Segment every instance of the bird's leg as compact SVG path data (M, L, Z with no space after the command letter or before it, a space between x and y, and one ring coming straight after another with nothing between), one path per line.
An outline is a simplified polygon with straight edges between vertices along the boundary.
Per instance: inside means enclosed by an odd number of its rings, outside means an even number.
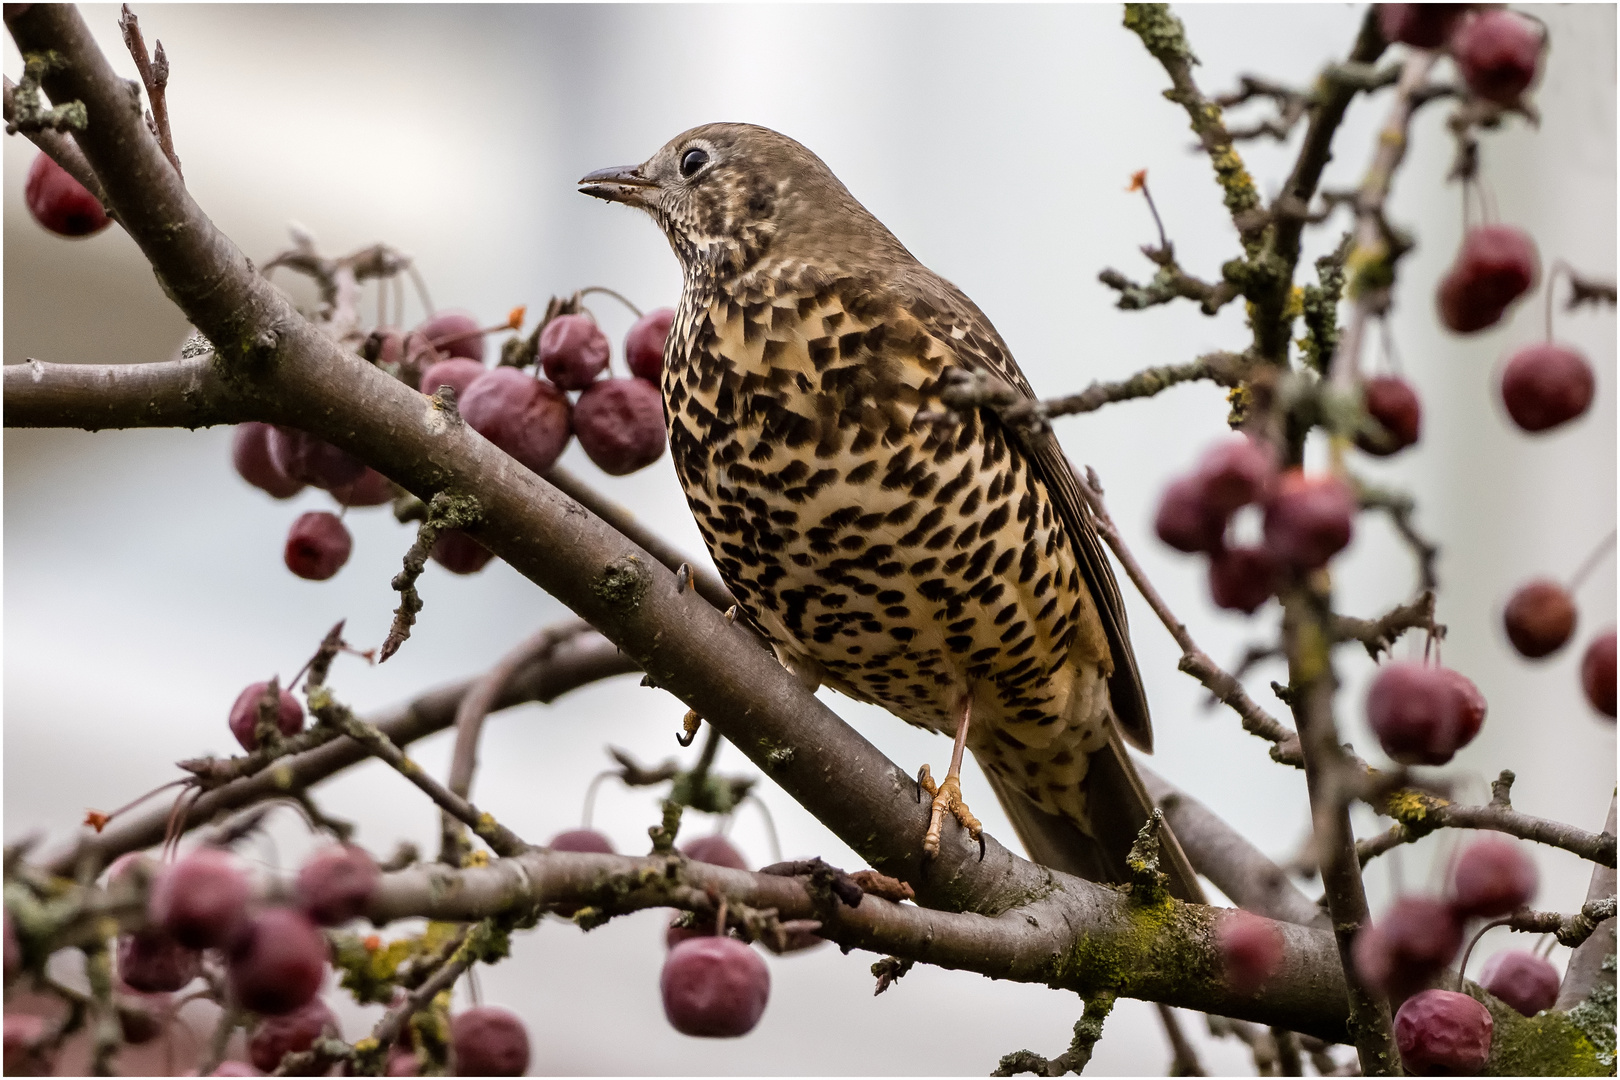
M924 852L931 859L938 856L944 815L949 812L979 845L981 860L984 856L985 850L981 824L962 801L959 776L971 717L971 691L962 698L949 770L943 781L936 786L928 765L923 765L919 772L917 783L933 797L929 827L923 842Z

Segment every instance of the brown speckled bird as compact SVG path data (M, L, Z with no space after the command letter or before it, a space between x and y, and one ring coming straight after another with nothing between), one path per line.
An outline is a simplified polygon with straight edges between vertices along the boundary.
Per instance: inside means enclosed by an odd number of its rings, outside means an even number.
M920 780L935 796L925 850L936 855L943 818L951 814L976 838L980 827L961 800L958 776L964 747L979 760L1033 859L1102 882L1126 880L1125 857L1152 805L1122 745L1152 746L1148 711L1132 654L1121 597L1069 465L1053 435L1013 431L988 410L966 411L957 425L929 421L948 370L988 371L1031 397L1027 381L988 319L957 287L923 267L808 149L777 132L746 124L709 124L678 135L641 166L595 171L581 180L583 193L645 209L663 230L682 265L685 286L666 348L662 384L672 460L719 573L785 665L811 687L822 683L956 740L949 772L936 788L924 765ZM1200 899L1196 879L1174 839L1166 836L1172 892Z

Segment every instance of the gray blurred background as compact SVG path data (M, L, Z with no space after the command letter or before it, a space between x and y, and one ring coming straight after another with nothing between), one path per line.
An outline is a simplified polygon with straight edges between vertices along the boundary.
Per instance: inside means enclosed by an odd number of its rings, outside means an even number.
M199 6L139 8L148 41L162 39L173 66L169 105L190 191L251 258L266 259L299 221L333 254L383 239L415 255L438 306L469 308L486 321L591 283L615 287L646 307L675 302L680 276L663 239L642 215L579 197L572 181L590 169L639 161L687 126L718 119L762 122L808 144L921 260L957 283L993 318L1039 391L1050 395L1246 341L1241 304L1206 319L1190 304L1122 314L1095 276L1106 265L1149 278L1137 247L1156 238L1129 174L1144 167L1183 266L1210 278L1238 246L1181 110L1159 96L1167 80L1111 6ZM230 470L228 429L210 431L5 432L5 836L68 835L87 807L109 809L173 776L175 759L233 749L224 716L242 685L296 669L336 618L365 646L382 639L396 597L387 584L411 538L383 509L349 513L356 553L332 582L293 579L279 556L287 524L324 494L273 503ZM1539 297L1490 332L1460 340L1437 327L1430 299L1462 233L1460 192L1443 181L1452 150L1439 103L1422 111L1391 216L1417 233L1392 324L1401 369L1425 398L1424 442L1392 461L1354 467L1417 494L1420 528L1441 541L1446 661L1476 679L1491 703L1484 734L1446 771L1475 799L1501 767L1516 769L1519 809L1600 828L1615 780L1615 725L1594 715L1578 692L1578 653L1614 617L1615 561L1607 558L1581 589L1577 644L1534 665L1512 654L1499 631L1500 604L1522 578L1568 575L1615 522L1615 323L1611 312L1559 315L1557 336L1584 349L1599 373L1592 412L1566 429L1531 439L1504 422L1492 378L1508 350L1541 334ZM481 978L483 995L525 1015L539 1073L986 1073L1006 1051L1064 1049L1080 1003L1065 993L921 967L874 1000L868 956L822 950L771 960L773 1002L755 1033L735 1042L685 1039L666 1026L656 991L665 914L650 911L591 932L549 920ZM1539 131L1516 119L1484 141L1484 176L1503 220L1531 230L1543 254L1610 278L1615 264L1615 7L1537 8L1553 33ZM140 362L170 358L188 330L119 229L79 243L48 236L29 219L20 196L32 146L5 140L5 361ZM1224 428L1221 392L1205 383L1058 423L1070 456L1098 469L1125 535L1202 646L1226 663L1275 632L1275 604L1248 621L1210 606L1200 561L1168 551L1150 533L1156 493ZM682 705L628 677L496 717L487 728L475 799L533 841L578 824L584 792L611 742L653 762L673 752ZM1127 588L1134 638L1155 716L1158 768L1281 860L1297 853L1307 825L1304 785L1176 669L1174 643ZM420 586L427 605L410 643L381 669L343 659L332 680L340 696L366 710L479 671L534 628L568 613L499 562L470 580L430 567ZM1183 7L1205 91L1225 92L1247 71L1302 86L1352 42L1360 6ZM437 823L428 803L386 768L369 764L316 791L328 812L353 819L374 851L411 837L431 852ZM1343 609L1369 616L1410 595L1413 565L1382 517L1366 517L1336 574ZM564 460L692 555L703 550L666 460L627 479L603 478L575 447ZM1122 1001L1097 1051L1093 1072L1161 1072L1170 1056L1150 1005ZM943 761L948 745L868 707L827 698L904 768ZM1379 910L1397 887L1434 888L1453 839L1442 835L1377 862L1367 885ZM849 867L858 859L767 780L760 784L788 857L815 854ZM1352 106L1324 185L1352 187L1367 162L1387 94ZM644 851L655 796L606 785L595 818L623 851ZM1571 856L1541 850L1542 906L1571 910L1584 894L1589 869ZM1343 734L1377 760L1360 715L1368 658L1341 649ZM310 844L288 813L250 855L285 872ZM1290 164L1299 133L1286 145L1246 144L1247 162L1269 198ZM756 866L773 859L759 811L745 807L730 834ZM85 14L120 72L134 76L109 5ZM966 799L1004 841L1013 833L971 765ZM1249 1069L1240 1046L1212 1042L1192 1023L1212 1072ZM1309 234L1305 264L1338 241L1344 216ZM412 752L442 775L450 742L441 735ZM1258 700L1282 712L1266 686L1282 669L1262 664L1248 681ZM605 300L594 308L617 343L630 319ZM346 1009L351 1039L374 1012ZM4 71L16 79L22 64L8 38ZM754 771L730 749L719 769ZM1496 930L1474 961L1509 943Z

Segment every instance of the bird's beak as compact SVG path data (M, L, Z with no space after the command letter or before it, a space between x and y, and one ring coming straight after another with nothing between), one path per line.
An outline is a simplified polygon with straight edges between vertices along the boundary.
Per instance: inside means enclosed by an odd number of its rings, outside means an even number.
M641 174L641 166L625 166L604 169L591 172L579 180L581 193L608 201L644 208L650 207L658 189L657 183Z

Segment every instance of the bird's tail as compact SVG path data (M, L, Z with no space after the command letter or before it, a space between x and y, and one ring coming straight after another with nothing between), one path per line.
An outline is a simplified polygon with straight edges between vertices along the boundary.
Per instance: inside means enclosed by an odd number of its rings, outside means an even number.
M1087 805L1092 827L1090 834L1069 818L1051 814L1037 807L1027 796L989 770L984 772L1032 860L1043 865L1101 883L1127 883L1130 879L1126 860L1139 831L1155 808L1115 727L1107 745L1092 754L1085 782L1088 794ZM1193 868L1167 823L1160 832L1160 869L1169 876L1169 892L1180 900L1202 904L1208 903Z

